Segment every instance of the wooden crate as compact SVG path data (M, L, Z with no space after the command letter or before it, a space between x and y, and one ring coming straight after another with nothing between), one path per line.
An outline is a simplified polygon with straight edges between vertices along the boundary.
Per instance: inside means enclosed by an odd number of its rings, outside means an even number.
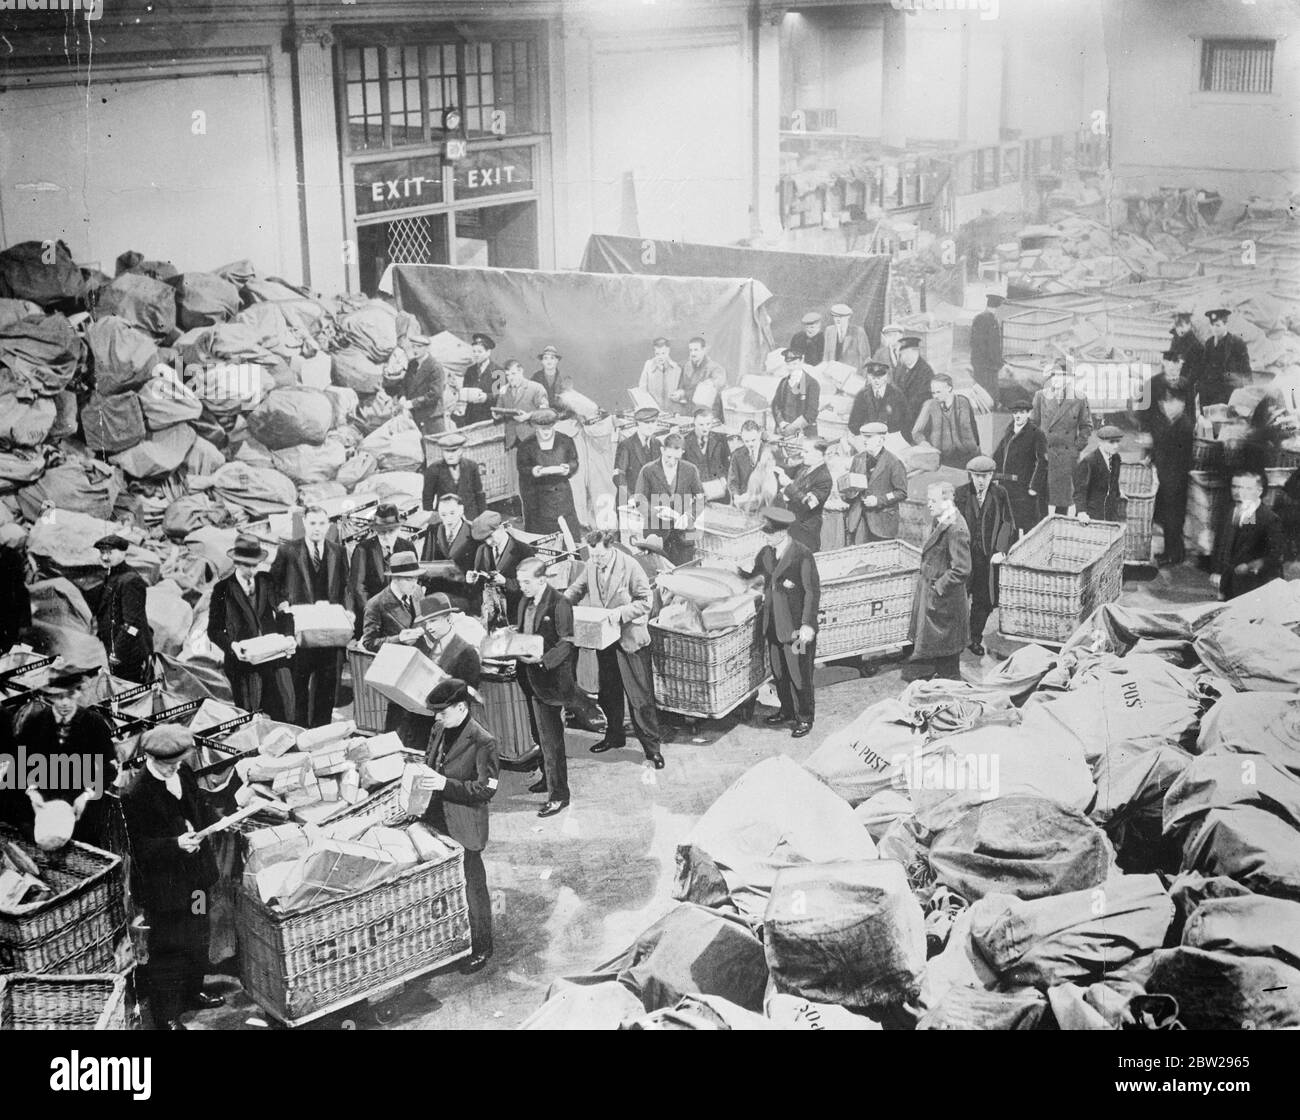
M735 629L715 633L693 634L666 629L651 621L650 626L656 705L663 709L700 718L717 718L726 714L753 694L767 677L766 651L760 630L761 613Z
M464 458L472 460L480 465L486 501L490 503L517 495L517 479L512 477L509 454L504 447L504 427L492 421L484 421L457 430L467 441L464 451ZM436 441L440 435L431 435L424 438L427 461L431 464L442 460L442 452Z
M1050 515L1010 548L1001 566L999 580L1000 632L1008 637L1062 644L1098 605L1118 600L1121 591L1125 526L1100 520L1087 523L1059 515Z
M822 660L889 649L907 642L920 558L920 550L905 542L896 540L849 546L815 555L821 588L817 640L817 659Z

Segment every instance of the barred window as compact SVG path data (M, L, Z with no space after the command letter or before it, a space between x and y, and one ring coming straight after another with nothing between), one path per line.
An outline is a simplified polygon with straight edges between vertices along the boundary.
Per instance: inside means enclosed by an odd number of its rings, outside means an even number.
M1271 93L1273 85L1273 65L1275 42L1271 40L1205 39L1202 43L1200 89L1204 92L1255 93Z

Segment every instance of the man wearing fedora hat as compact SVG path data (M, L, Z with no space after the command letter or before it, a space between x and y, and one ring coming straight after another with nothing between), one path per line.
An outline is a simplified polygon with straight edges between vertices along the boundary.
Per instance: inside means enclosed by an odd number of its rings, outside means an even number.
M174 725L163 725L146 730L139 744L146 761L123 791L121 801L132 855L131 868L133 898L143 911L148 933L149 962L146 969L150 1006L157 1029L184 1029L179 1017L186 1010L222 1006L224 998L203 992L208 957L210 893L218 877L211 841L197 834L215 821L216 814L201 795L194 772L185 762L195 743L193 732Z
M146 586L142 577L126 564L129 543L119 535L110 534L95 541L94 548L98 551L105 578L98 592L88 597L95 612L97 634L107 653L110 670L116 677L144 684L151 678L152 634L146 611Z
M658 409L662 411L670 410L674 395L679 388L683 368L670 356L671 344L668 338L660 336L653 340L653 356L644 363L638 384L640 390L650 395L654 400Z
M1197 388L1201 410L1210 404L1227 403L1234 390L1250 383L1252 371L1247 346L1243 339L1227 330L1231 311L1225 308L1216 308L1205 312L1210 325L1210 333L1203 346L1202 366L1197 381Z
M826 342L821 313L810 310L803 315L801 321L801 329L795 332L790 339L788 349L797 353L803 362L809 366L819 366L824 359Z
M422 499L422 509L435 510L438 498L444 494L455 494L460 499L465 518L472 520L487 507L480 463L463 455L467 440L460 432L450 432L437 437L435 442L441 454L441 459L429 463L425 471Z
M573 438L555 429L559 416L553 408L543 408L532 414L531 419L535 434L518 445L517 456L521 498L526 532L548 534L558 531L560 517L564 519L571 532L577 534L579 523L570 480L579 470L578 452Z
M464 411L457 421L462 427L491 420L491 408L501 371L492 361L492 354L496 347L496 342L489 334L478 332L471 336L471 361L463 376L459 394Z
M573 414L561 397L574 388L573 378L561 371L559 367L562 356L554 345L546 345L537 356L543 367L533 373L532 380L543 387L547 395L549 408L555 411L558 419L567 418Z
M829 332L829 351L825 356L829 359L848 365L857 371L870 359L870 348L864 328L851 324L852 308L842 302L831 306L832 326Z
M239 537L227 554L234 561L234 570L213 585L208 612L207 636L222 651L224 672L230 684L235 705L249 711L263 711L272 719L291 723L295 715L293 676L287 659L256 665L241 660L233 650L237 643L271 634L294 635L293 616L279 612L276 590L269 573L259 570L270 554L255 537Z
M407 643L417 643L424 633L417 623L422 595L419 582L420 564L414 552L404 549L393 554L387 569L390 578L386 586L369 599L365 606L361 645L372 652L378 652L382 645L392 641Z
M376 506L369 524L370 531L354 546L349 565L349 575L353 588L354 602L364 605L387 586L389 562L396 552L408 550L414 546L402 534L403 521L395 504L384 502ZM360 635L360 617L356 636Z
M472 955L461 965L461 972L473 973L483 969L493 952L491 903L482 856L489 838L489 804L498 789L500 765L497 743L489 730L474 716L474 691L466 681L453 677L438 683L427 696L426 706L437 713L435 726L427 744L426 764L436 773L427 779L436 791L423 818L434 828L451 836L464 850L464 868L471 937Z
M819 576L813 553L790 534L796 522L793 512L776 507L766 507L760 512L765 543L757 554L752 571L741 571L745 578L762 576L765 586L760 621L780 707L777 713L764 719L772 727L793 722L792 738L801 738L810 733L815 715L815 697L812 678L814 667L820 593Z
M954 497L955 505L964 518L969 532L971 571L968 585L970 600L970 651L978 656L985 654L982 638L987 621L998 601L998 567L1006 552L1016 540L1016 525L1009 495L1003 486L993 480L997 465L991 457L981 455L973 458L966 464L969 482L957 488Z

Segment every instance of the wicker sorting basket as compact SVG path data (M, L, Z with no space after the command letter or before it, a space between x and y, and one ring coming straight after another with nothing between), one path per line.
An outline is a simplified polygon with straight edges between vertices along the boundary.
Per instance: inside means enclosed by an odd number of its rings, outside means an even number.
M486 499L489 503L515 495L516 486L512 483L508 455L504 443L504 427L492 421L484 421L457 430L465 438L464 457L479 464ZM425 436L424 440L427 459L430 464L442 460L441 450L436 441L440 436Z
M666 710L702 718L719 718L740 704L762 684L767 675L765 651L759 628L759 616L729 630L702 634L686 633L662 628L652 621L650 627L656 705Z
M821 660L893 648L907 641L920 558L919 550L906 542L896 540L855 545L815 555L820 582L820 601L816 655Z
M1073 328L1075 317L1070 310L1033 309L1008 316L1002 322L1004 352L1011 354L1038 354L1046 352L1048 341L1069 333Z
M347 646L347 656L353 691L353 701L352 718L360 731L378 733L384 730L389 704L388 698L365 682L365 674L373 662L375 655L354 641Z
M1117 600L1121 592L1125 527L1117 523L1100 521L1087 522L1052 514L1011 547L1001 565L999 578L1000 632L1006 636L1062 644L1098 605Z
M500 757L507 760L515 760L528 754L533 749L533 737L529 720L528 701L514 676L503 679L492 679L485 675L480 682L479 690L484 699L483 724L495 737Z
M1149 564L1152 560L1153 519L1158 480L1154 465L1148 462L1121 464L1119 484L1125 507L1125 534L1124 559L1126 563Z
M16 844L38 867L39 877L55 891L54 896L25 905L0 909L0 972L89 974L110 971L115 967L115 950L126 929L123 861L115 855L76 841L55 852L46 853L11 829L0 827L0 842Z
M295 1026L404 982L469 954L470 942L462 847L443 835L454 854L443 862L416 864L393 878L361 892L291 912L268 906L240 886L234 895L243 986L257 1003L280 1021ZM395 803L376 823L395 823L405 815Z
M56 975L16 973L0 976L0 1030L128 1030L127 976L123 974Z
M696 520L695 550L706 565L711 561L738 564L750 569L763 544L762 519L756 515L733 506L710 503Z

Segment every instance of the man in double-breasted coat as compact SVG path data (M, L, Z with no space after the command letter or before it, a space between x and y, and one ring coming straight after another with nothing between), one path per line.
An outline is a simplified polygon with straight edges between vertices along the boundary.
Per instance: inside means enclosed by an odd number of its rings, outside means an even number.
M1011 399L1012 424L1007 427L993 455L996 466L995 480L1004 487L1010 499L1017 532L1023 534L1036 526L1044 517L1048 467L1046 437L1031 419L1032 403L1028 398L1020 397Z
M1048 387L1034 393L1030 420L1043 432L1046 439L1048 464L1047 485L1048 504L1058 513L1067 513L1073 499L1075 466L1092 433L1092 417L1086 398L1073 390L1069 373L1061 366L1057 366L1052 373Z

